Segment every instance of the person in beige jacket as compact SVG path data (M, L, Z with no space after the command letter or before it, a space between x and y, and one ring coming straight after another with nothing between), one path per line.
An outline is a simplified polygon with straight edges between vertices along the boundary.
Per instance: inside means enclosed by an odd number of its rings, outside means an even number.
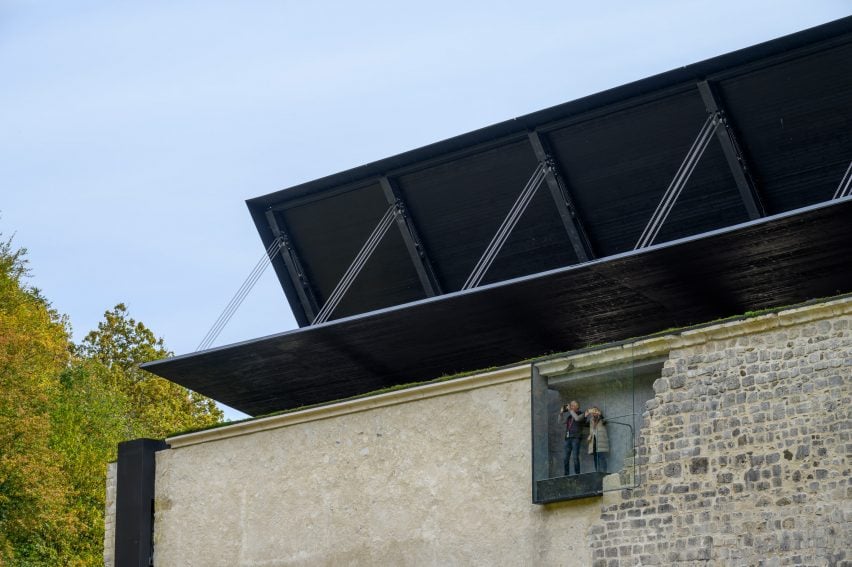
M609 451L609 445L607 431L604 418L601 411L598 407L594 406L586 410L585 415L586 421L589 428L588 447L588 453L594 456L595 472L607 472L607 454Z

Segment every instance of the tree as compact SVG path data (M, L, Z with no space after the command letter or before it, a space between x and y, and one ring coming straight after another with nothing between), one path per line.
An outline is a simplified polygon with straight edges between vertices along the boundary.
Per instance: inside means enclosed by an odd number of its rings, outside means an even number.
M25 249L14 249L9 240L0 241L0 566L92 566L102 564L104 497L106 464L115 459L118 442L139 437L162 437L183 430L219 423L223 415L212 400L139 369L138 364L171 355L150 329L131 318L123 303L105 313L104 321L78 345L71 343L68 320L56 312L38 290L24 284L28 273Z
M50 445L50 409L56 386L56 378L70 361L67 324L47 303L37 290L26 287L21 281L27 274L25 249L13 250L10 240L0 242L0 518L0 564L45 565L60 564L67 544L75 538L77 523L67 509L67 480L60 461Z
M111 310L105 312L103 321L85 337L78 349L80 355L103 366L106 370L110 381L127 395L134 435L160 438L179 431L203 427L220 422L223 416L214 401L188 389L139 369L139 364L171 356L171 352L166 349L162 338L158 338L142 323L131 318L125 305L120 303Z
M50 447L58 454L66 481L66 509L76 521L76 537L67 543L67 556L85 565L101 565L103 561L105 490L106 465L115 459L118 443L131 437L133 429L128 423L129 403L123 392L111 384L102 365L86 360L77 360L60 374L58 387L51 405L51 426Z

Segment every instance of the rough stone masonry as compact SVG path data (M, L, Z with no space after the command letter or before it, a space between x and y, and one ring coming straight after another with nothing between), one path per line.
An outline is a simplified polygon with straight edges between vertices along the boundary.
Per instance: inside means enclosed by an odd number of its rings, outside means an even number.
M589 528L588 537L595 567L618 565L852 565L852 478L850 474L852 390L852 316L844 316L723 340L710 341L671 352L660 378L654 383L655 397L647 401L636 464L639 487L604 496L601 519Z

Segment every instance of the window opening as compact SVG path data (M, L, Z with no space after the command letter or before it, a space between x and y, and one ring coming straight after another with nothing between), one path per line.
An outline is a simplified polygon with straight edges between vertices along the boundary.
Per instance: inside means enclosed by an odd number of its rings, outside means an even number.
M665 356L635 360L629 344L615 362L587 368L576 368L569 357L550 359L533 365L532 388L533 446L533 499L536 504L599 495L605 491L632 488L637 485L636 456L645 403L654 396L653 383L660 375ZM579 424L569 412L561 410L575 400L579 403ZM603 418L595 426L596 435L592 434L593 417L597 409ZM594 449L598 449L597 463ZM579 459L579 473L575 470Z

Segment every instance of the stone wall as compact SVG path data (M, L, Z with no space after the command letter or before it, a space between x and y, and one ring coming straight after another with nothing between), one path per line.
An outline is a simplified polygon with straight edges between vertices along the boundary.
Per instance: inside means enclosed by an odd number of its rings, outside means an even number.
M847 315L707 342L672 351L654 388L656 395L646 405L637 463L640 488L605 496L600 519L588 532L595 566L698 564L735 565L852 565L852 478L849 461L852 445L852 317Z
M105 515L104 519L105 523L104 538L104 563L105 567L113 567L115 562L114 556L115 546L115 525L116 503L117 475L117 464L114 462L107 464L105 494Z

